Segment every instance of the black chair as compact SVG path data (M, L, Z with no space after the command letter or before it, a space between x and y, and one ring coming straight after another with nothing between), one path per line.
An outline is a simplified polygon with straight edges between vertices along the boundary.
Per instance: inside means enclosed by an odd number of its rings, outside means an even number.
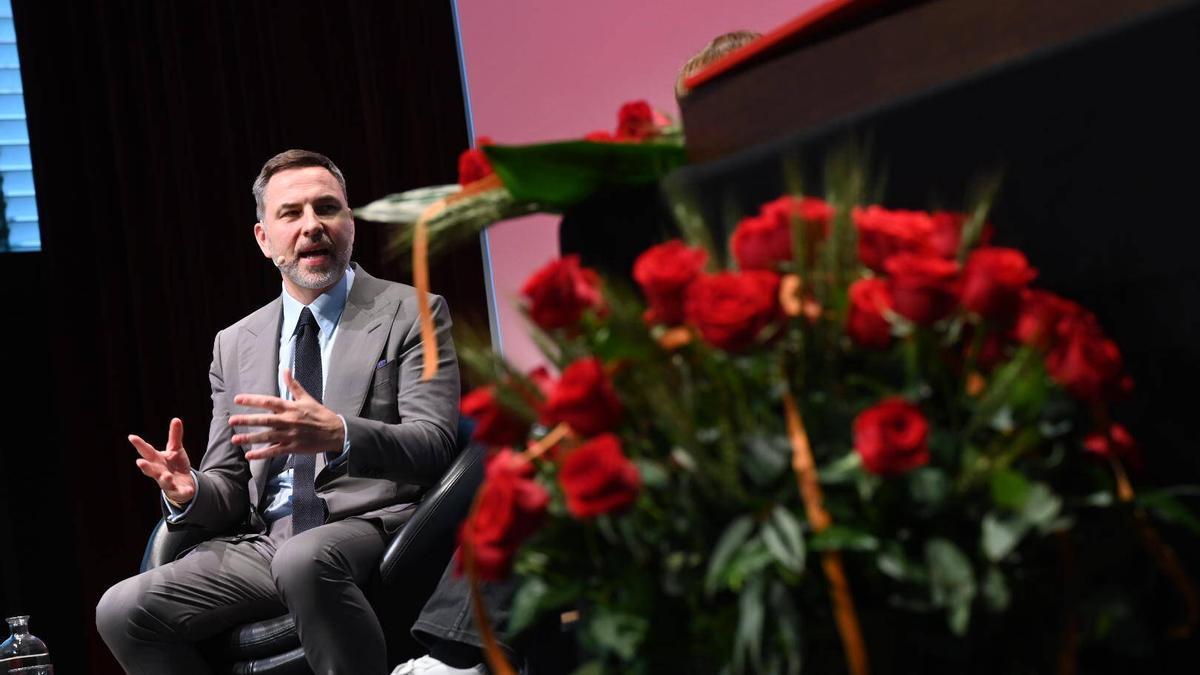
M389 662L401 661L425 653L409 632L422 607L437 585L454 549L457 527L466 515L483 474L484 448L468 441L473 424L464 419L459 422L458 441L461 452L441 480L424 495L412 517L393 537L380 562L378 575L365 590L383 625L388 640ZM240 626L202 645L202 650L217 671L238 674L310 674L292 617L285 615ZM151 534L140 567L142 572L173 560L185 549L198 543L207 537L193 531L169 531L161 519Z

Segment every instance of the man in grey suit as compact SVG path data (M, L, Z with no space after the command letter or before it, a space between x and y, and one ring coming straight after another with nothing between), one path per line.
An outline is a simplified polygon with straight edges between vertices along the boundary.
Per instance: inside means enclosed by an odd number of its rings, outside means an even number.
M210 376L213 406L208 445L199 470L194 470L182 445L183 422L173 419L162 452L135 435L129 439L139 454L138 468L162 488L163 507L169 528L198 528L214 536L176 561L120 582L108 590L97 607L97 629L119 662L130 673L204 673L208 669L193 644L241 623L291 612L307 659L316 673L386 673L386 649L382 630L361 589L380 559L390 533L406 521L423 490L438 480L454 458L460 380L444 300L431 295L440 367L432 380L421 382L423 364L415 289L373 278L350 260L355 230L342 174L326 156L293 149L268 160L253 186L259 216L253 232L262 251L280 270L283 288L280 297L216 335Z

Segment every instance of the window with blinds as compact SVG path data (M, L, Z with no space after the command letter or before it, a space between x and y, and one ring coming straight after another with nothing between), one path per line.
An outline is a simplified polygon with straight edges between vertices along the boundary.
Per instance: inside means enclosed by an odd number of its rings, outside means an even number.
M10 0L0 0L0 172L3 200L0 206L0 251L35 251L40 249L41 243L24 105L22 80Z

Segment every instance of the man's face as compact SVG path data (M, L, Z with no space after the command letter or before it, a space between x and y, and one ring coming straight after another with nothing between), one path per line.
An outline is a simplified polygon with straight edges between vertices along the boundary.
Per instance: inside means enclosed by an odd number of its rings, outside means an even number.
M255 235L263 255L272 259L283 275L284 283L297 299L310 300L339 282L350 261L354 237L354 221L341 186L333 175L322 167L305 167L281 171L270 178L264 191L264 213L262 221L255 224Z

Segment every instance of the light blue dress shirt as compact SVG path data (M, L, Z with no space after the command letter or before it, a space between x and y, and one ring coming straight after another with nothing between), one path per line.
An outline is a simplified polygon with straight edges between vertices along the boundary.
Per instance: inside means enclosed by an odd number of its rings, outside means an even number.
M334 341L337 337L340 318L354 280L354 271L349 267L339 283L314 300L308 307L313 314L319 328L319 344L322 363L322 400ZM287 456L272 458L268 468L270 474L260 506L263 518L268 524L292 512L293 469L288 465ZM277 389L281 398L291 400L292 396L284 381L284 370L294 368L295 332L304 305L290 295L285 288L282 293L282 323L280 337ZM163 499L169 511L168 521L173 523L185 517L196 497L184 508L179 508L167 501L164 494ZM348 431L344 417L339 415L343 425L344 443L341 453L327 463L327 467L346 461L349 448Z

